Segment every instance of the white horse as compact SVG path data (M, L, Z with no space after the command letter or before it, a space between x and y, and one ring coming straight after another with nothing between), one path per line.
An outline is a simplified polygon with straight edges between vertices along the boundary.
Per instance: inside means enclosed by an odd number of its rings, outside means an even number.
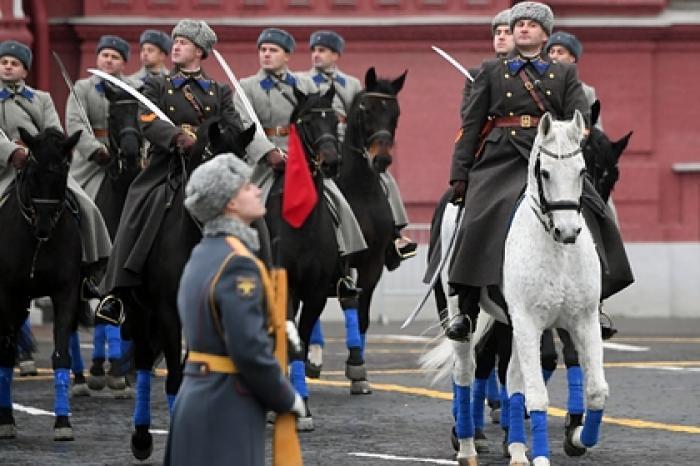
M584 425L567 430L566 444L570 447L585 451L596 444L608 387L604 377L602 343L597 309L601 288L601 270L593 240L581 214L581 199L585 166L580 146L585 124L578 110L571 121L556 121L547 113L541 119L529 161L527 188L523 199L517 207L506 239L502 288L513 327L513 353L508 370L507 387L510 399L509 449L512 465L528 465L526 441L523 422L525 399L531 418L533 441L533 463L538 466L549 464L546 414L548 399L540 362L540 343L543 330L552 327L566 328L569 332L579 353L585 376L587 410ZM460 465L477 465L469 406L469 389L474 377L474 359L473 350L490 318L481 313L476 333L470 342L455 342L446 340L422 358L422 367L442 369L441 375L451 370L455 388L457 434L460 446L457 456ZM482 295L482 309L502 321L507 320L502 311L489 300L485 291ZM454 228L455 208L448 206L442 226L442 236L448 235ZM448 298L449 317L458 313L456 297Z

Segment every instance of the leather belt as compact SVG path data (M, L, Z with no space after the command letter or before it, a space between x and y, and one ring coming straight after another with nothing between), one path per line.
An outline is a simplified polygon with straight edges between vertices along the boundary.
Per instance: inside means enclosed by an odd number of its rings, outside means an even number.
M289 135L290 134L290 130L289 126L276 126L278 127L264 128L265 135L269 136L273 136L284 137Z
M92 128L95 137L98 138L107 138L109 134L107 129L105 128Z
M521 116L498 117L494 119L494 123L495 127L510 127L529 128L533 128L537 126L539 122L540 118L538 117L527 115L519 115Z
M234 363L229 356L198 352L194 351L190 351L186 362L195 364L199 366L198 371L198 375L206 375L211 372L229 374L236 374L238 371Z

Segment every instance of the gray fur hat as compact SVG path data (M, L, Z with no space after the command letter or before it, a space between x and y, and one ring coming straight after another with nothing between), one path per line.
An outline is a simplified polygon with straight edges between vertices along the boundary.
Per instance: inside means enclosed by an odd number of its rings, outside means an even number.
M582 58L583 46L574 34L562 31L558 31L549 38L544 50L548 52L551 47L555 45L560 45L565 47L571 54L575 56L577 62Z
M210 28L208 24L202 20L198 20L186 18L179 21L173 29L170 36L174 39L175 37L180 36L190 40L198 47L203 50L203 58L206 58L211 51L214 45L217 41L217 37L214 31Z
M288 53L293 53L295 46L295 41L292 35L285 30L274 28L269 28L262 31L257 40L257 46L259 49L262 43L271 43L279 46L284 49Z
M98 55L103 49L108 48L117 51L122 57L124 61L128 61L130 53L130 48L129 44L125 40L120 37L112 35L102 35L97 43L96 52Z
M140 46L143 46L146 42L154 45L161 49L165 54L169 54L172 46L172 39L165 32L157 30L150 29L143 31L140 37Z
M246 163L231 153L219 155L197 167L192 173L186 186L184 204L187 210L200 222L206 223L222 214L224 208L231 198L235 196L244 184L249 181L252 170Z
M510 9L504 9L494 16L491 23L492 33L496 33L495 32L498 26L510 26L509 20L510 16Z
M344 39L337 32L326 30L320 30L311 34L309 42L311 50L315 46L320 45L332 50L339 54L343 52L345 43Z
M528 1L523 1L511 7L510 14L509 25L512 31L516 22L522 19L527 19L535 21L539 23L547 34L551 35L554 23L554 16L550 7L544 3Z
M0 57L5 56L11 56L17 58L24 66L27 71L31 69L33 55L30 48L24 44L13 40L8 40L0 43Z

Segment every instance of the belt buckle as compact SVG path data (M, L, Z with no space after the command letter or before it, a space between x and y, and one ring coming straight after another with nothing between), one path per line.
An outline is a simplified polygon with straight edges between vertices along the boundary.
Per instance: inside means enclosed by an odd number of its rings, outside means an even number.
M530 128L532 123L530 115L521 115L520 118L520 126L523 128Z
M184 133L188 136L189 136L195 141L197 140L197 136L193 126L185 123L185 124L180 125L181 128Z
M279 137L283 137L284 135L283 133L285 128L281 126L277 126L275 129L275 135Z

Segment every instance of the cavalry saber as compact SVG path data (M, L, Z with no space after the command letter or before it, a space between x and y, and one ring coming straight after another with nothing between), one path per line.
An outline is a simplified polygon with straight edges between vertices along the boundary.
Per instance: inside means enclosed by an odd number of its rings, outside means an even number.
M428 299L441 273L449 258L451 257L456 241L457 234L459 230L464 210L464 204L459 206L455 220L455 227L452 233L449 244L444 252L431 280L430 280L428 288L425 294L418 304L404 322L400 329L404 329L414 321Z
M62 76L69 90L69 93L73 96L81 118L91 136L95 137L94 131L86 112L75 91L73 83L60 57L56 51L52 51L52 54L59 67Z
M149 99L137 90L128 84L109 74L99 70L91 68L87 69L87 71L92 74L100 77L106 80L128 93L149 109L151 111L160 119L174 126L176 126L168 116Z
M212 51L216 59L224 71L229 80L234 87L237 94L238 94L249 117L256 126L256 133L264 137L266 137L263 131L263 128L245 92L226 61L220 53L215 48Z
M463 74L472 82L474 82L474 79L467 69L465 68L456 60L446 52L440 48L434 45L430 48L442 57L456 68Z

